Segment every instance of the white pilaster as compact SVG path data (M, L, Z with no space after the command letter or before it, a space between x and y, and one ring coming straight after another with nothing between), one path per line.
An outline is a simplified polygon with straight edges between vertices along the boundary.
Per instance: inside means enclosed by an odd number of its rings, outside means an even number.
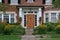
M22 17L22 8L19 8L19 17Z
M42 17L42 10L43 9L39 8L39 12L37 14L37 26L39 26L39 17Z
M9 14L9 23L11 23L11 14Z
M4 15L2 13L2 22L4 22Z
M24 27L24 13L22 12L22 8L19 8L19 17L23 18L22 19L21 25Z

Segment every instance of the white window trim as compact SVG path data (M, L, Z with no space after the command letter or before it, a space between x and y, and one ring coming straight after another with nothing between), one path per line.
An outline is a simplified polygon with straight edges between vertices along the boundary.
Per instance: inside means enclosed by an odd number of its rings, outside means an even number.
M16 13L14 12L6 12L6 14L9 14L9 23L11 23L10 18L11 20L11 14L14 14L14 23L18 22L17 21L16 17ZM2 13L2 23L4 19L4 15L3 12L0 12L1 15Z
M45 20L45 13L48 13L49 15L49 22L51 22L51 13L56 13L56 20L58 20L58 16L60 12L60 11L45 11L44 14L44 23L46 23Z

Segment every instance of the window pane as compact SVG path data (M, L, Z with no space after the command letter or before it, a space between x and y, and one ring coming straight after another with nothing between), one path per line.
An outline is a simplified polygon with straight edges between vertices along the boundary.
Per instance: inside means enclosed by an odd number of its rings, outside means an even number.
M4 14L4 22L5 20L8 24L9 22L9 15L8 14Z
M60 12L58 16L58 17L60 21Z
M1 0L0 0L1 3L3 1Z
M11 14L11 23L14 23L14 14Z
M33 2L33 0L27 0L27 2Z
M11 14L11 18L14 18L14 14Z
M37 26L37 15L35 15L35 26Z
M33 13L33 11L29 11L28 13Z
M26 15L24 15L24 26L26 26Z
M18 0L11 0L11 4L15 4L14 5L18 4Z
M54 22L55 24L56 20L56 13L51 13L51 22Z
M45 22L49 22L49 16L47 12L45 15Z
M11 18L11 23L14 23L14 18Z
M46 0L46 4L52 4L52 0Z

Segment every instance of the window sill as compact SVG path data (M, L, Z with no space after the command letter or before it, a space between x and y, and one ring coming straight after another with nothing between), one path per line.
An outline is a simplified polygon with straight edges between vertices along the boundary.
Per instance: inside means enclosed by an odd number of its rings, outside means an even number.
M35 3L33 2L26 2L29 3Z
M18 4L9 4L12 5L20 5Z
M53 5L51 4L44 4L47 5Z

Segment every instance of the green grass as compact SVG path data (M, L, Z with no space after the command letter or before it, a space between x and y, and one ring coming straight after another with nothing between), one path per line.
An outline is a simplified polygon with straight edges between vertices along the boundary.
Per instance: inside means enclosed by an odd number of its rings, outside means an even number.
M42 40L60 40L60 38L48 38L46 39L39 39Z
M16 37L18 36L12 35L0 35L0 40L21 40L21 38Z
M44 38L46 39L41 38L40 40L60 40L60 34L56 34L55 32L49 32L46 34L42 34L42 36L51 36L51 38Z

